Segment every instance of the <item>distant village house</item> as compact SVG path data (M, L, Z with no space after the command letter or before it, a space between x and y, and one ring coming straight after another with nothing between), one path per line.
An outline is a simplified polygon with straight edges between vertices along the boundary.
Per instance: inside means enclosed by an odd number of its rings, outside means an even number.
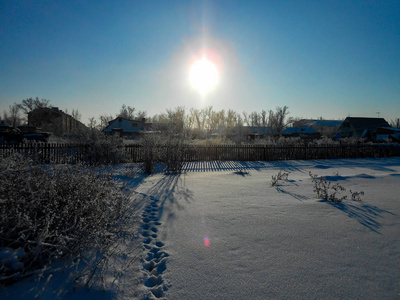
M261 138L265 138L268 136L273 136L278 134L278 132L277 130L270 127L264 126L244 126L243 130L245 131L247 135L250 140L253 140Z
M316 120L314 121L309 123L304 126L310 127L314 129L318 132L319 132L321 136L330 137L334 138L333 137L335 136L343 121L339 120Z
M81 131L87 130L87 127L82 123L71 116L65 113L57 107L53 107L49 108L38 108L28 113L28 124L34 126L39 127L44 132L50 132L56 136L60 136L72 134Z
M381 127L377 129L376 136L376 140L379 141L383 142L385 141L398 142L396 143L400 142L400 128L396 128L390 127L392 128L383 127Z
M337 133L343 138L349 137L366 138L376 140L376 136L378 128L383 127L389 128L390 126L384 118L378 118L356 117L347 117L339 128Z
M152 128L152 123L146 123L146 119L144 118L141 120L133 120L121 117L117 117L116 119L110 121L107 127L103 129L103 132L107 134L113 134L122 137L133 138L137 138L145 134L153 133Z
M320 120L312 119L302 119L293 123L293 127L297 127L299 128L306 127L310 127L314 129L318 132L319 132L321 136L330 137L334 138L339 128L343 121L339 120L326 120L318 119Z
M321 135L318 131L311 127L305 127L307 126L303 127L289 127L283 130L280 134L285 137L300 137L304 139L312 139L319 138Z

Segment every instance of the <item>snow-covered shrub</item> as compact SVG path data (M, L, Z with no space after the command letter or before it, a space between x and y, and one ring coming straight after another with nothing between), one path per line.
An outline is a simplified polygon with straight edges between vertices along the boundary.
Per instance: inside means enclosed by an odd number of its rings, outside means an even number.
M342 138L339 140L340 144L345 145L360 145L371 144L371 142L366 142L368 141L364 138L354 137L344 137L346 138Z
M102 133L92 129L88 135L82 136L81 141L87 145L87 148L85 152L84 157L82 157L83 161L90 164L110 164L123 162L127 161L127 156L125 152L124 153L123 141L121 138L114 136L107 136Z
M351 190L349 190L349 191L351 195L352 200L357 201L361 201L361 196L365 195L364 194L364 192L363 191L359 192L354 191L354 192Z
M161 163L165 164L168 172L181 172L185 159L190 147L182 135L172 135L164 137L157 135L148 135L142 139L143 152L143 171L147 174L152 174L156 163Z
M36 166L26 158L17 154L7 158L0 158L0 256L1 260L0 269L0 283L6 284L38 272L55 259L69 255L77 258L87 249L102 248L115 238L120 230L121 221L124 217L128 207L128 197L119 183L113 180L110 173L96 173L84 165L58 165Z
M245 176L249 175L251 174L247 171L243 169L240 169L234 173L240 175Z
M186 155L189 150L190 146L189 145L182 136L173 136L168 139L164 142L164 146L162 148L162 156L161 158L164 163L166 163L168 172L179 173L182 171L183 163L184 165Z
M110 164L124 162L128 160L127 154L124 150L124 141L119 137L112 135L107 135L95 129L79 132L72 135L56 138L61 142L70 146L77 145L85 145L85 150L79 154L79 160L89 164L95 165ZM65 153L66 156L70 155L75 157L77 153Z
M325 137L325 136L318 139L314 140L307 145L310 146L332 146L339 145L339 142L332 139L333 138Z
M161 138L159 135L146 135L141 141L142 147L143 147L142 151L143 159L142 169L144 173L148 174L152 174L156 163L160 161L161 157L161 147L162 143Z
M314 191L320 199L324 199L332 202L339 203L346 199L348 197L346 196L341 196L340 193L346 190L345 188L338 183L334 184L333 185L331 181L329 181L324 177L320 177L319 178L317 174L311 174L313 173L309 172L309 176L311 177L312 181L314 184Z
M271 183L272 186L277 186L279 184L279 180L285 181L288 180L289 172L285 173L286 172L279 171L279 173L275 175L272 176Z
M279 137L276 142L276 146L303 146L304 144L304 140L299 137Z
M198 146L203 146L222 145L235 145L235 142L232 140L224 136L222 136L220 135L215 137L206 139L192 139L190 142L191 145Z
M304 140L303 140L299 137L284 137L282 136L278 137L268 136L264 138L257 140L254 141L254 144L260 145L264 145L268 147L277 147L296 146L303 146L304 144Z

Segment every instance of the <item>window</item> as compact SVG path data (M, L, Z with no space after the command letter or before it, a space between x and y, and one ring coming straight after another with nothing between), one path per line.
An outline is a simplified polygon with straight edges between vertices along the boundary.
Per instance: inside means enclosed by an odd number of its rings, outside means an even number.
M132 125L132 127L137 127L139 125L137 123L133 122Z

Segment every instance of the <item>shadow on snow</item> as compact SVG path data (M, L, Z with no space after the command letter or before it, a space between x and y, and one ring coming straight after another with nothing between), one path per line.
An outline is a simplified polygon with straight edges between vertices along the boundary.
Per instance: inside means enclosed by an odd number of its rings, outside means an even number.
M318 160L297 160L275 161L209 161L187 162L183 164L182 172L207 172L230 171L236 172L241 170L250 171L260 171L270 169L280 169L286 171L292 171L309 172L305 170L309 168L325 169L342 167L347 168L354 168L358 167L362 168L366 168L377 171L397 172L391 167L400 165L400 157L393 157L389 159L360 158L352 159L340 159ZM165 168L157 167L154 173L161 173L165 172Z
M360 205L347 203L342 202L340 203L334 203L330 201L326 200L321 200L321 202L325 202L347 214L349 217L354 219L362 225L374 232L380 234L379 229L381 228L381 224L379 221L380 218L384 218L384 214L396 215L389 211L380 209L376 206L361 203Z
M182 210L183 208L181 201L189 202L193 199L193 194L190 190L185 187L185 174L164 174L155 184L144 193L139 193L148 198L158 203L157 220L160 220L163 215L167 203L168 205L168 212L167 219L170 219L174 217L174 209Z

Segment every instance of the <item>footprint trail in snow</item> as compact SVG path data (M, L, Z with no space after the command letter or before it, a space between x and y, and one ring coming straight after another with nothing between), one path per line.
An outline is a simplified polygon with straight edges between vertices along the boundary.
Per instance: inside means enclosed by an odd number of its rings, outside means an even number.
M152 196L150 196L150 203L145 208L142 214L143 218L142 223L141 235L143 239L143 246L145 250L144 263L143 261L144 284L149 290L155 298L161 298L165 296L165 292L167 289L167 285L163 278L163 274L167 267L168 254L163 250L164 244L158 240L158 228L161 224L159 221L159 200Z

